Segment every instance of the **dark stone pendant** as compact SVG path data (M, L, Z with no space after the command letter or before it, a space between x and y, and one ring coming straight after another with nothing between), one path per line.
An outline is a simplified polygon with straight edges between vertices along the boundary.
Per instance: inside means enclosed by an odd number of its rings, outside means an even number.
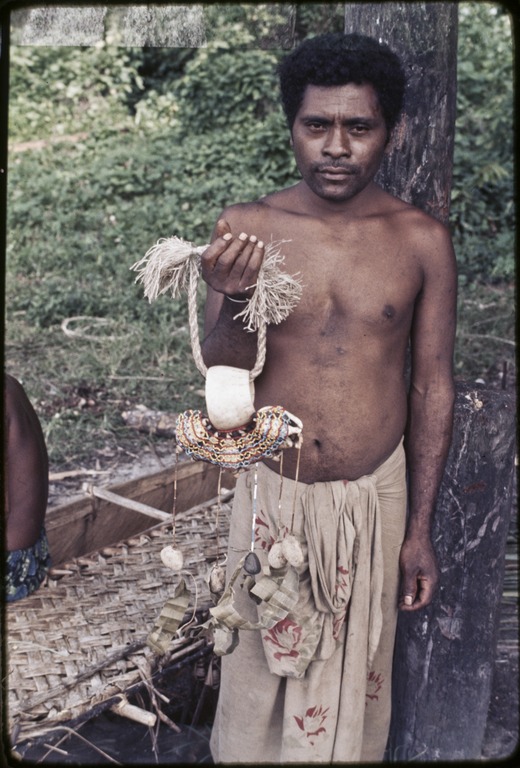
M261 565L258 557L255 552L251 551L247 555L245 559L243 567L246 572L250 575L255 575L261 572Z

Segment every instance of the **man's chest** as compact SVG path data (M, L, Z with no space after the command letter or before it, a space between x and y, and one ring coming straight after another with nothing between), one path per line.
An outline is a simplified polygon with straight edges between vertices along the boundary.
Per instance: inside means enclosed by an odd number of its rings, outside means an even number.
M329 243L320 247L319 243L293 241L287 245L285 269L292 274L299 273L303 288L301 301L294 319L306 325L311 325L321 336L329 336L339 332L343 333L346 327L369 333L387 332L409 323L415 302L422 285L422 271L412 252L408 252L397 242Z

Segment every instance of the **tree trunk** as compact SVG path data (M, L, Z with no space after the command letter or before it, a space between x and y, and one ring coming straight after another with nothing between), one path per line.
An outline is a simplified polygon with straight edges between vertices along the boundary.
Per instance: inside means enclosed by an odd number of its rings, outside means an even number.
M416 614L400 614L394 666L394 702L389 752L390 760L459 760L480 759L490 698L504 570L505 547L513 501L513 484L515 468L515 401L510 393L469 389L468 385L459 385L454 420L454 435L438 500L432 535L441 573L440 587L432 604Z
M410 3L345 3L345 31L363 34L376 38L389 45L401 58L407 78L404 109L378 176L377 180L386 190L447 223L449 212L456 103L456 66L458 5L450 2Z

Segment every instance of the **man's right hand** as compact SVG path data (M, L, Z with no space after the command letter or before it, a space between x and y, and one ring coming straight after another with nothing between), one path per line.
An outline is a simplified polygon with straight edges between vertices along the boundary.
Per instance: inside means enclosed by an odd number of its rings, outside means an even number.
M264 256L264 243L258 240L256 236L242 233L236 237L231 232L228 222L224 219L220 219L217 223L215 230L215 239L202 255L201 260L202 277L211 288L218 292L237 299L247 299L253 294L258 275Z

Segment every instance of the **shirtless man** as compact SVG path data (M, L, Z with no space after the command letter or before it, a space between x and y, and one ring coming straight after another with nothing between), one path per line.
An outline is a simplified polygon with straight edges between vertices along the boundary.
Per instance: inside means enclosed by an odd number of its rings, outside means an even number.
M256 382L255 406L282 405L304 423L298 482L308 488L341 480L346 487L364 476L375 477L405 441L408 488L406 533L393 548L396 567L400 569L400 586L390 598L390 614L384 613L381 646L388 640L387 663L391 656L397 610L416 611L430 603L439 578L430 536L431 519L451 439L454 392L452 365L456 307L456 266L450 238L444 226L416 208L388 194L374 182L400 108L403 77L397 58L384 46L358 36L324 35L306 42L281 65L282 98L301 182L252 203L233 205L225 210L216 225L212 243L202 257L203 276L208 285L203 351L206 364L253 368L257 339L235 319L238 303L252 294L267 241L284 239L285 272L300 274L303 288L300 303L285 322L268 328L266 366ZM213 736L213 752L217 761L319 762L382 759L388 730L390 696L385 699L386 714L377 712L372 726L370 710L379 693L370 694L385 676L370 668L360 721L352 716L352 708L341 703L342 692L322 710L308 672L299 680L280 678L269 702L273 674L252 679L245 667L258 667L261 648L245 645L243 665L231 655L224 658L220 708ZM288 717L289 685L300 684L294 700L308 695L309 708ZM295 478L296 450L284 452L283 478ZM405 380L405 354L410 339L412 365L409 392ZM381 78L355 51L370 52L369 59L385 71ZM294 746L296 732L303 731L309 752ZM292 719L293 736L279 733L279 723ZM362 734L345 737L350 718ZM383 94L392 87L397 93L391 107ZM333 708L338 710L333 732L328 730ZM247 704L252 684L257 687L255 702ZM385 571L384 599L392 580ZM257 730L248 723L258 718L265 721ZM384 542L387 513L381 508ZM278 473L278 465L266 460L268 468ZM264 699L272 714L261 714ZM233 510L236 525L244 511ZM233 742L232 731L236 732L243 747ZM348 631L354 630L352 605ZM361 78L353 67L366 67ZM231 710L233 693L240 703ZM232 675L232 692L225 683ZM328 684L321 670L322 687ZM276 709L281 696L286 702Z
M12 376L4 373L4 395L5 401L4 422L5 512L6 556L6 601L13 601L26 596L38 588L46 574L50 561L44 525L48 493L48 459L43 433L37 416L21 384Z

